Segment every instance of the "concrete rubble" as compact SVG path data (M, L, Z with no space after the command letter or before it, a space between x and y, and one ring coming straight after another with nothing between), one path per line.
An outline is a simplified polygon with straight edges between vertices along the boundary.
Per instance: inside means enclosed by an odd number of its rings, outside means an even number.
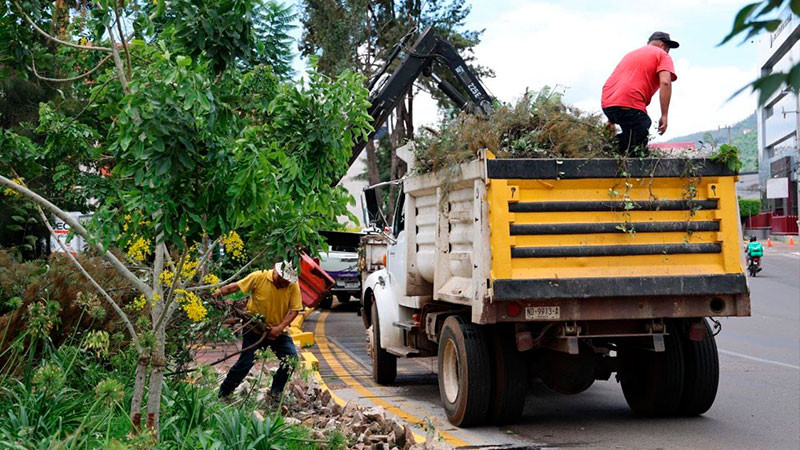
M280 407L287 424L306 426L311 429L311 438L327 441L330 433L337 431L344 435L348 448L359 450L441 450L453 448L442 441L436 430L431 429L426 436L426 443L417 443L409 426L401 423L388 416L385 410L379 405L368 409L351 401L342 407L335 401L328 390L323 390L314 378L305 381L295 376L286 386L283 403ZM278 405L270 403L267 387L258 387L252 395L256 395L259 404L263 404L264 408L254 412L259 418L273 414ZM243 394L255 384L255 379L242 382L237 392Z

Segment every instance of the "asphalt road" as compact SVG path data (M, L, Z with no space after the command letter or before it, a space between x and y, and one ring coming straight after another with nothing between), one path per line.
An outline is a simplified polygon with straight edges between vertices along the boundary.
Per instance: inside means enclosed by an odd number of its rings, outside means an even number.
M800 449L800 249L784 246L779 249L768 249L763 261L763 271L751 281L752 317L724 319L722 333L717 337L721 369L719 391L714 405L704 416L693 418L646 419L632 415L614 378L607 382L599 381L583 393L571 396L554 393L540 383L533 381L522 420L512 426L459 429L449 425L441 409L433 359L401 360L397 382L390 387L376 386L370 378L371 362L365 351L365 335L361 318L356 315L356 302L335 306L332 311L310 316L305 329L316 331L318 343L314 350L320 360L322 374L331 389L346 400L356 400L367 406L380 405L410 423L428 422L441 432L446 441L455 446L506 446L510 448L684 449Z

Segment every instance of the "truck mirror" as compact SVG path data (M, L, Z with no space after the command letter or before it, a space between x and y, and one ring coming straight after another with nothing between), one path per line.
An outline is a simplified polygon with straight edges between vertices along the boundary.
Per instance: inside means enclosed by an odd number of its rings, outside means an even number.
M380 211L380 206L377 199L376 188L368 188L363 191L362 198L366 224L367 226L372 225L379 229L383 228L386 224Z

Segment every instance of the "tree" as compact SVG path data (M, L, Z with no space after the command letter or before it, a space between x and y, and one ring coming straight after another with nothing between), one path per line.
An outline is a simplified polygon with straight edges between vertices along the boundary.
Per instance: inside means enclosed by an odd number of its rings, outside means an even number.
M438 35L446 39L463 55L473 71L481 76L492 76L491 70L475 65L472 50L480 41L481 31L464 30L464 22L471 9L464 0L439 0L423 2L419 0L390 1L386 0L304 0L301 15L303 34L300 48L301 54L317 58L320 71L331 76L345 70L353 70L371 78L386 60L393 47L401 38L414 29L421 31L430 25ZM390 154L388 171L377 168L378 158L372 142L367 144L367 177L370 184L385 180L380 178L381 172L387 172L390 179L398 179L406 172L405 164L397 158L396 149L414 136L413 115L413 99L416 91L412 88L389 121L390 132L384 150ZM424 89L431 93L442 108L452 108L447 98L435 88L435 83L426 78L420 78L418 89ZM460 89L460 85L450 73L442 73L442 77ZM387 203L392 210L394 202L394 186ZM394 65L388 69L390 74Z
M772 32L776 31L783 21L774 17L775 13L781 13L787 5L795 16L800 16L800 0L761 0L750 4L740 9L735 18L731 31L722 41L719 45L723 45L738 35L746 34L744 41L765 31ZM737 95L749 87L754 92L759 92L759 105L765 104L772 94L783 86L791 88L795 93L800 92L800 61L787 72L773 72L760 77L738 91L733 96Z
M145 314L136 322L99 283L94 285L125 325L140 357L135 376L130 418L138 427L147 375L147 427L158 431L162 380L170 358L166 351L166 325L180 318L178 325L205 319L209 307L198 294L227 282L202 277L213 249L224 242L227 254L244 254L236 230L245 232L249 246L261 249L238 273L257 263L296 258L302 249L314 253L324 245L316 230L336 227L336 216L346 215L346 205L353 200L344 189L330 187L330 180L344 174L354 140L368 131L367 94L362 77L346 71L334 79L311 69L306 81L298 84L288 79L286 45L288 38L287 9L269 0L209 0L194 8L195 2L119 2L107 0L86 7L79 1L65 14L49 17L34 3L12 2L15 34L39 36L10 62L30 70L17 72L23 77L33 76L70 92L83 106L77 113L54 100L39 109L39 128L44 140L24 136L6 129L0 142L0 187L33 203L41 222L52 232L49 215L63 219L142 294L136 304ZM84 226L51 200L30 189L23 173L51 173L56 163L47 154L54 151L63 159L83 159L91 165L67 165L60 176L69 189L90 198L94 212L91 224ZM59 61L99 60L93 65L39 65L41 69L59 73L59 78L42 76L34 67L34 56L59 54ZM263 30L270 30L274 46L259 43ZM7 55L18 42L2 42L0 54ZM71 18L82 17L86 16L80 27L63 25ZM108 250L116 247L126 250L124 257Z

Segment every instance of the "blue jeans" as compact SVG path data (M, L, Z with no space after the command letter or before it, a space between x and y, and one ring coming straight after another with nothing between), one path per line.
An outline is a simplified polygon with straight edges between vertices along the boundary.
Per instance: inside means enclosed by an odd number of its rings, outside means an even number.
M281 334L274 341L267 338L257 346L241 353L236 363L232 366L220 387L219 396L224 397L233 392L246 376L254 364L256 350L270 348L280 360L280 365L273 378L271 389L272 394L281 394L293 369L293 364L289 363L289 358L296 358L297 354L293 341L289 336ZM243 333L242 349L251 346L259 340L260 334L254 331L247 331Z
M619 125L622 129L622 133L618 135L618 150L621 156L646 156L650 153L647 149L648 132L652 122L646 112L636 109L613 106L602 109L609 121Z

